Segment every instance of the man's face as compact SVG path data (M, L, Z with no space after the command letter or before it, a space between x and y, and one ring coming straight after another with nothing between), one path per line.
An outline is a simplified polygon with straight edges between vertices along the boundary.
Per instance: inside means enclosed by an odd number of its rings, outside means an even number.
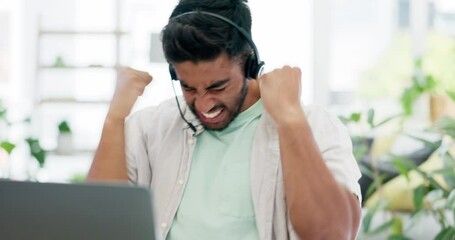
M192 111L202 123L206 129L215 130L221 130L227 127L233 120L243 109L244 101L248 90L248 86L243 74L243 69L238 62L230 59L227 54L222 54L213 61L195 63L188 61L180 63L174 65L174 68L180 81L185 100Z

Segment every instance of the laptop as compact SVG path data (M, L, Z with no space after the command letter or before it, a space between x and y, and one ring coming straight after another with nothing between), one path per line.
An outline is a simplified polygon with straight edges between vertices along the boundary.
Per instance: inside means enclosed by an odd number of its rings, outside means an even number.
M150 190L146 188L124 184L85 183L77 184L53 183L44 183L20 181L0 180L0 239L11 240L78 240L82 239L93 240L97 239L122 240L128 239L143 240L156 240L155 225Z

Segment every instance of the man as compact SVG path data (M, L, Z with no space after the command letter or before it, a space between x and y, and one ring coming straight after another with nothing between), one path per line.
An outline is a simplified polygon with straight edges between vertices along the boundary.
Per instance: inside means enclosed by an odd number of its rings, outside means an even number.
M162 34L163 47L172 78L180 81L184 97L178 106L174 99L140 111L129 117L125 127L125 121L135 101L152 79L147 73L131 69L123 70L118 79L117 86L103 130L102 138L89 174L89 180L128 180L133 183L148 186L152 189L161 236L167 239L355 239L360 220L360 189L357 183L360 173L353 155L349 135L338 119L315 107L303 107L301 103L301 73L300 68L285 66L260 76L260 62L257 50L248 36L251 32L251 15L245 0L181 0L174 10Z

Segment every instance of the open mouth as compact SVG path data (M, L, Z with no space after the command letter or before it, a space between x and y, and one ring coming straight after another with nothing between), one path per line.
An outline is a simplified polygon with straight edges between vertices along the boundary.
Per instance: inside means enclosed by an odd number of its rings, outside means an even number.
M203 112L200 112L199 116L200 116L201 121L207 123L216 123L222 120L224 115L224 108L218 108L217 110L211 111L207 113Z

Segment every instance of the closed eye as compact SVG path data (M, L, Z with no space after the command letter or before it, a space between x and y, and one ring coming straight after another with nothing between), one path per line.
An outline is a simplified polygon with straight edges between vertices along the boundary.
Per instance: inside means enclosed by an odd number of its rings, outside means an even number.
M229 81L229 79L227 79L225 80L219 81L213 84L206 89L209 91L219 92L225 90L228 85Z
M181 81L180 82L181 86L184 91L189 92L194 92L195 90L194 88L190 87Z
M224 87L210 88L209 91L213 91L218 92L225 90L226 86L222 86Z
M194 92L195 90L195 89L190 87L186 87L182 86L182 89L185 91L190 92Z

